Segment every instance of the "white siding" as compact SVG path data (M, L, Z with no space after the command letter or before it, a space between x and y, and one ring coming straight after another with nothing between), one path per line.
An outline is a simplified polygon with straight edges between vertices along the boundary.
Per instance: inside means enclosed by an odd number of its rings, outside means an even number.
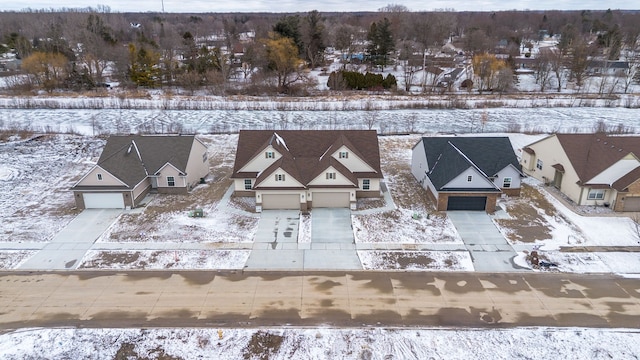
M380 189L380 179L376 178L372 179L367 179L370 180L370 186L369 190L365 190L366 191L379 191ZM358 182L358 186L360 190L363 190L363 180L365 179L359 179Z
M292 176L280 168L279 168L269 175L261 182L253 187L303 187L303 185L299 182ZM285 175L284 181L276 181L275 178L276 175Z
M513 166L509 165L500 171L498 173L495 179L494 178L494 183L497 187L502 188L503 186L505 176L511 178L511 188L517 189L521 187L521 182L520 173Z
M89 173L78 182L76 186L126 186L124 183L99 166L95 166ZM103 180L98 180L97 174L101 174Z
M187 186L186 177L181 175L179 171L174 167L169 164L162 168L158 174L159 175L158 182L158 187L170 187L168 184L168 177L174 177L175 183L174 187L179 188L183 188Z
M423 140L420 140L414 147L412 151L411 172L418 182L423 183L426 177L426 173L428 170L428 165L425 151L424 149Z
M346 167L352 172L375 172L375 170L353 152L346 146L342 146L335 152L331 156L342 164ZM348 152L348 158L339 158L339 152Z
M241 168L239 172L259 172L264 170L267 168L282 156L282 155L271 146L269 146L259 153L252 159L243 167ZM274 158L266 158L266 152L274 152Z
M356 185L350 180L331 166L321 173L314 179L307 184L311 186L336 185ZM327 173L335 174L335 179L327 179Z
M494 184L490 181L475 168L474 167L470 167L443 186L443 188L493 188ZM467 181L469 175L473 178L471 182Z
M203 161L203 155L207 153L207 148L199 141L194 139L190 153L186 169L187 179L187 183L190 185L195 185L199 183L200 179L205 177L209 172L209 166L208 155L205 161Z

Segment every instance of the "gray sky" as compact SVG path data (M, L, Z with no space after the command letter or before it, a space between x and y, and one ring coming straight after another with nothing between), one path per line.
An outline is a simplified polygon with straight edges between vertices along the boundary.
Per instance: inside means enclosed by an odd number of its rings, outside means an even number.
M28 1L10 0L1 0L0 5L0 11L11 10L21 10L26 8L37 9L48 9L96 7L100 5L108 6L112 12L157 12L162 11L163 1L165 12L191 12L195 13L208 12L303 12L316 9L321 12L340 11L374 11L389 4L401 4L414 11L452 8L457 11L539 10L582 10L631 9L635 10L640 9L640 2L636 0L618 0L613 3L606 1L598 0L522 0L518 1L496 0L437 0L429 1L419 0L397 1L361 0L326 0L320 1L286 0L272 1L242 0L220 1L194 0L106 0L96 3L79 0L32 0Z

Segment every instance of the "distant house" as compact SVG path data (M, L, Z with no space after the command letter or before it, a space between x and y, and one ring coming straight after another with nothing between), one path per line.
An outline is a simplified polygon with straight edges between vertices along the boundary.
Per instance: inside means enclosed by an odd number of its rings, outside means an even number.
M523 169L526 174L557 188L578 205L589 205L610 206L616 211L640 211L640 136L614 136L603 134L554 134L524 147L521 161Z
M185 194L198 184L209 173L207 147L193 135L176 135L154 136L128 135L126 136L110 136L96 165L71 188L78 208L132 208L138 205L147 193L153 191L160 193Z
M335 207L356 208L356 199L360 197L381 197L380 181L383 177L381 172L378 140L376 131L344 130L328 131L304 131L284 130L280 131L260 130L242 130L239 135L237 150L233 173L235 196L254 196L256 203L256 211L260 212L265 209L294 209L305 210L321 207Z
M627 72L629 68L629 64L627 61L607 60L590 60L587 64L587 73L594 75L614 75L623 76Z
M495 211L497 198L503 194L515 196L519 195L520 191L522 172L510 141L507 137L424 137L412 148L412 157L411 170L413 175L436 203L438 211L453 210L484 210L490 213Z

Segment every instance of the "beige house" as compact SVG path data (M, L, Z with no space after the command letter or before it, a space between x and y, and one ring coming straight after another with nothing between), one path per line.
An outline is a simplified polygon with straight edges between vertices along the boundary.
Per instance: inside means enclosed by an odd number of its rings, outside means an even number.
M413 175L427 192L428 196L436 202L437 211L456 210L470 210L485 211L491 213L495 211L497 199L503 195L516 196L520 194L522 172L511 143L508 137L422 137L412 149L412 157L411 170Z
M574 202L579 205L610 206L616 211L640 211L640 136L615 136L603 134L554 134L531 144L523 148L521 163L525 173L547 184L557 188Z
M174 135L152 136L129 135L125 136L110 136L96 165L71 188L78 208L135 208L150 191L161 193L185 194L198 184L209 172L209 166L206 146L193 135Z
M260 212L264 209L297 209L304 210L321 207L337 207L356 208L356 199L360 197L381 197L380 181L383 177L381 172L378 140L376 131L349 130L337 131L294 131L244 130L240 131L233 173L235 196L255 196L256 211Z

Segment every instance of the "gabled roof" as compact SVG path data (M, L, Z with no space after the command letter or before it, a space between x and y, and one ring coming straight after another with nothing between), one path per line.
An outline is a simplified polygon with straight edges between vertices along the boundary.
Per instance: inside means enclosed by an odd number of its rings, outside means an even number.
M640 167L638 167L633 170L613 183L611 186L614 190L615 189L620 192L624 192L628 191L628 187L632 184L640 179Z
M600 133L601 134L555 134L558 140L565 152L572 166L579 178L579 182L584 184L614 164L630 154L636 156L640 156L640 136L613 136Z
M240 170L250 161L257 156L261 156L261 152L270 145L282 155L280 159L257 175L256 183L260 183L263 179L277 169L280 168L288 173L305 186L316 177L331 166L357 184L357 177L383 178L380 166L379 148L376 130L289 130L241 130L239 136L233 175L232 178L241 178L253 175L255 173L241 173ZM370 166L375 172L359 173L353 173L337 160L332 158L331 154L343 146L346 147Z
M123 182L131 189L148 176L152 176L168 163L182 173L186 173L186 168L193 143L196 139L194 135L154 136L131 135L109 137L98 161L97 165L109 172Z
M492 177L505 168L511 165L521 173L521 167L518 162L509 139L505 137L423 137L422 141L429 166L428 176L435 187L439 190L457 176L470 167L474 167L487 178Z

